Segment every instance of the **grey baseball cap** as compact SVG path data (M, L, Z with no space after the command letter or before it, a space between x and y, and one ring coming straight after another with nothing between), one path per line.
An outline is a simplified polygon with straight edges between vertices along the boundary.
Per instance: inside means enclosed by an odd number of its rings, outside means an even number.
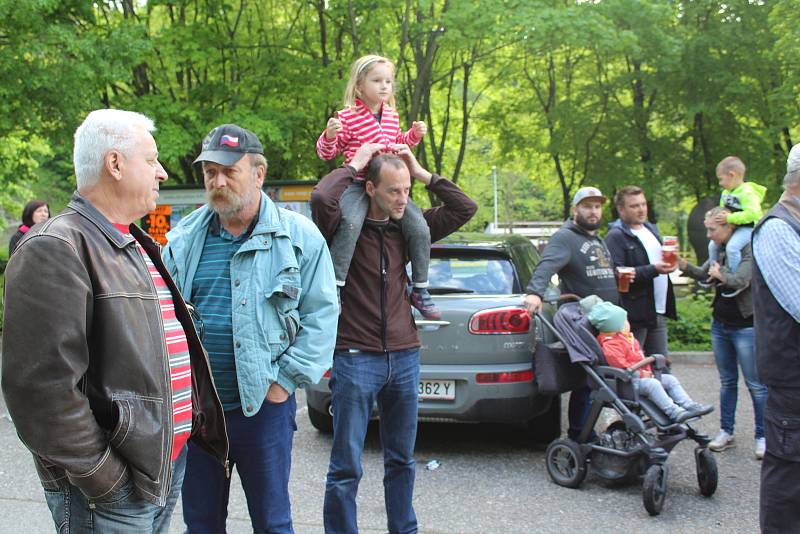
M225 124L212 129L203 141L201 154L192 162L195 164L203 162L211 162L226 166L234 165L243 155L248 153L263 154L263 148L256 134L235 124Z
M604 204L607 199L601 192L598 188L594 187L581 187L575 194L572 201L572 207L576 206L582 201L588 198L599 198Z

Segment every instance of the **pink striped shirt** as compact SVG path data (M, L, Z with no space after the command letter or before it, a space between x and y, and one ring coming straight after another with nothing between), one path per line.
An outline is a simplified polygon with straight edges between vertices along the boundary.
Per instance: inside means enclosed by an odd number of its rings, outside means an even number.
M176 317L173 297L164 279L143 247L137 242L137 246L143 257L157 292L160 307L165 339L169 360L172 390L172 405L174 429L173 439L172 462L176 459L190 436L192 424L191 371L188 343L183 327ZM128 228L123 225L114 225L125 234L129 234Z
M372 143L380 143L386 146L397 143L406 144L411 147L416 146L422 140L414 135L413 128L405 132L400 131L399 117L396 111L387 104L382 104L381 119L379 123L373 114L361 100L357 99L355 109L346 108L338 112L338 116L342 124L343 128L333 140L327 140L324 130L316 142L317 155L324 160L334 159L340 153L344 153L344 163L348 164L352 159L355 153L363 144ZM363 178L364 170L358 175Z

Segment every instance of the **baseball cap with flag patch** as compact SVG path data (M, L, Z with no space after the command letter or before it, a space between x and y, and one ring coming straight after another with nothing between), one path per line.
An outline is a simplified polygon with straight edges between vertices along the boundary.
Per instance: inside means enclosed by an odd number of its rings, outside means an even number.
M211 162L226 166L234 165L245 154L250 153L263 154L263 148L256 134L235 124L225 124L215 128L204 138L200 155L194 160L194 164L205 162Z

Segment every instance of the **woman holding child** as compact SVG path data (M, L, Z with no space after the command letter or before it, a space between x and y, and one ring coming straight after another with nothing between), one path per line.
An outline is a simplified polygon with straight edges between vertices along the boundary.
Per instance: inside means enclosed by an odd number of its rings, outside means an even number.
M750 287L752 260L751 246L748 242L741 250L741 259L734 273L729 267L725 247L738 227L728 222L719 222L726 219L729 211L721 207L715 207L706 213L704 222L708 238L714 242L718 251L718 261L708 260L700 267L690 264L683 258L679 258L679 267L685 275L700 281L711 280L715 288L715 295L712 304L712 345L721 385L720 396L720 433L709 445L710 450L721 451L734 446L734 428L738 389L738 368L742 370L753 404L755 419L755 454L757 459L762 459L766 448L763 427L763 415L768 389L758 380L755 358L752 297Z

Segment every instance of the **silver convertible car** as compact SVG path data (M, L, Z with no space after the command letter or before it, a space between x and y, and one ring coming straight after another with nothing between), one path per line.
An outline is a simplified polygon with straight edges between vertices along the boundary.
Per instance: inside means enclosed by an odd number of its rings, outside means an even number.
M429 273L430 291L441 311L441 320L425 320L414 310L416 323L422 343L420 356L419 413L420 421L514 423L522 426L534 443L548 443L560 435L560 398L538 394L532 367L532 348L539 335L530 333L530 319L522 304L525 289L539 259L539 253L529 240L516 235L459 234L451 236L433 245ZM324 433L332 431L332 407L327 373L321 382L307 388L308 413L313 426Z

